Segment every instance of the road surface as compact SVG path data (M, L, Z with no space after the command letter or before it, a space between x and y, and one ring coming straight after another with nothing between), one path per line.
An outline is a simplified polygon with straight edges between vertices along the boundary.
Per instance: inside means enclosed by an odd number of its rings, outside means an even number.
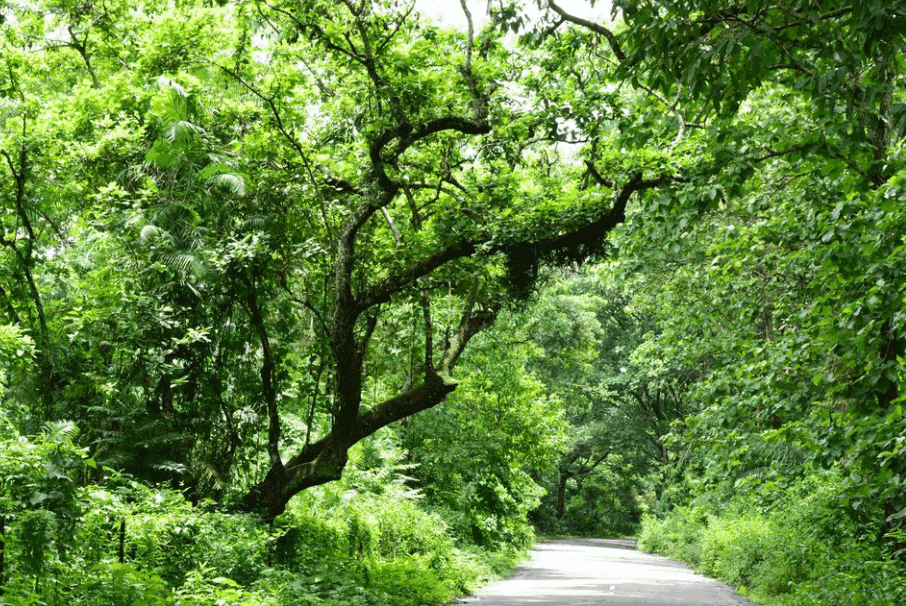
M552 541L539 544L527 562L520 566L511 578L493 583L471 597L461 599L458 604L473 606L746 606L754 605L737 594L728 586L695 573L686 566L662 557L635 551L632 540L579 539Z

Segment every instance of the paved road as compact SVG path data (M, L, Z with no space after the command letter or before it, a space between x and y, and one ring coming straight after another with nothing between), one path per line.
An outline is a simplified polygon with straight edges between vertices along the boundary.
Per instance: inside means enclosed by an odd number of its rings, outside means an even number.
M631 541L595 539L553 541L539 544L528 561L519 567L511 578L493 583L474 596L462 599L459 603L474 606L739 606L753 604L738 595L728 586L695 573L687 567L666 558L635 551Z

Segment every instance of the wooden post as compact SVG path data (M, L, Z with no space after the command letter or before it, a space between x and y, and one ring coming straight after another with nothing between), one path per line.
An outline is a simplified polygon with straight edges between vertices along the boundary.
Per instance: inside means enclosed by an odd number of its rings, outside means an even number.
M120 525L119 534L119 551L118 549L119 563L124 565L125 557L125 539L126 521L125 516L121 521Z
M5 583L4 574L5 537L5 527L6 515L0 515L0 597L2 597L4 593L3 587Z

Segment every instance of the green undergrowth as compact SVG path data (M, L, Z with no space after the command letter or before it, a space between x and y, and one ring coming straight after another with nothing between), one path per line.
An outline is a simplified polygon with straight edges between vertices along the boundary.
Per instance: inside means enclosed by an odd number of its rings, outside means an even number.
M388 495L348 495L333 504L323 494L294 505L271 526L250 516L222 513L192 506L177 493L132 485L118 493L96 488L85 495L86 512L77 529L75 543L63 552L50 539L40 556L43 561L40 575L28 566L38 540L20 526L7 539L7 560L12 568L0 604L90 606L115 604L139 606L189 605L424 606L444 604L511 570L523 553L507 548L492 550L458 544L441 518L421 509L417 502ZM54 521L40 539L52 537ZM122 527L123 557L118 554Z
M812 477L769 507L757 507L736 502L731 505L697 504L676 508L664 517L645 516L639 539L640 549L665 555L688 563L704 574L721 579L752 599L770 606L898 606L906 595L906 554L890 536L878 541L878 529L846 504L845 489L833 475L820 478Z
M217 510L213 504L191 504L177 491L151 488L126 478L62 492L35 492L35 479L46 471L48 456L59 465L77 462L84 454L62 440L52 450L21 453L7 473L6 494L16 496L16 486L22 487L22 497L5 502L3 590L0 594L0 605L19 606L284 606L440 606L510 571L525 552L502 544L480 548L452 532L450 524L407 485L405 477L385 466L369 470L352 465L342 481L302 493L271 525L249 515Z

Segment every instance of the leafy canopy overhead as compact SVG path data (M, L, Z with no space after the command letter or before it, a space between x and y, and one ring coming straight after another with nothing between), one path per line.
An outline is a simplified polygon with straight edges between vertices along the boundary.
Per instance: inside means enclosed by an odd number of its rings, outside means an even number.
M274 517L299 491L340 477L349 447L383 427L438 404L458 387L453 372L468 343L515 300L530 295L542 265L583 262L607 253L607 236L643 192L687 178L698 162L673 150L681 138L672 112L652 89L617 86L611 51L581 31L563 31L523 46L505 40L505 6L480 29L467 9L462 30L438 28L420 16L410 2L334 2L110 3L9 4L3 8L2 140L5 177L1 283L4 321L35 342L31 368L5 361L14 418L25 428L56 419L78 420L99 461L152 481L170 481L195 497L218 496ZM647 141L631 131L644 123Z

